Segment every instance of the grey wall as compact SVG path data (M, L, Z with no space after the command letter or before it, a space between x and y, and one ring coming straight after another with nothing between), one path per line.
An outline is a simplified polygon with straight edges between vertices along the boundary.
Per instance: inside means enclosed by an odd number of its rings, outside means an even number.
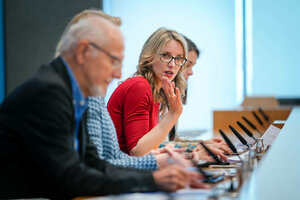
M50 62L54 54L56 44L66 25L74 15L87 8L102 8L102 0L5 0L5 35L6 39L5 43L6 75L6 92L7 94L13 90L17 86L32 75L41 65Z

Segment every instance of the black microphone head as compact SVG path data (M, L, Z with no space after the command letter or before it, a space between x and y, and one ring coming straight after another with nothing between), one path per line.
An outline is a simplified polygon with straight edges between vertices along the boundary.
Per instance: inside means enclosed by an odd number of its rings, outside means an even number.
M219 131L221 135L229 147L232 151L232 152L237 154L237 150L231 141L221 129L219 129Z
M246 117L242 116L242 118L252 129L257 130L256 126L251 123Z
M205 150L206 150L209 155L215 159L215 161L221 163L219 162L223 162L218 158L218 156L211 151L203 142L200 142L200 143Z
M252 114L253 114L255 118L262 127L263 125L263 123L254 110L253 112L252 110Z
M269 122L269 118L264 111L260 108L258 109L261 114L266 121Z
M247 129L243 124L238 121L236 122L241 129L250 137L254 137L253 136L252 132Z
M175 125L174 125L169 133L169 141L174 141L176 134L176 130Z
M206 172L202 170L200 166L199 166L195 160L191 159L191 162L195 165L193 166L197 167L198 171L206 178L204 179L207 179L211 177L212 176L206 173Z
M235 135L241 142L243 144L248 146L247 141L233 128L230 124L229 127Z

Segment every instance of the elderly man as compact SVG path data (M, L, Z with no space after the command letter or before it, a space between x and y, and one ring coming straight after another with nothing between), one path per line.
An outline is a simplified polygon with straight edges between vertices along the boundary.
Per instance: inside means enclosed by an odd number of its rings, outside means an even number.
M128 192L144 192L160 190L167 191L174 191L185 186L190 179L186 172L175 166L170 166L154 172L115 167L100 159L94 146L89 139L85 126L87 102L86 96L104 96L108 85L113 78L121 78L121 63L123 59L123 37L119 28L101 17L91 17L82 20L71 26L67 33L63 35L61 56L52 61L49 65L44 66L30 79L15 90L5 99L0 108L0 198L32 198L36 197L57 198L72 198L78 196L101 195Z

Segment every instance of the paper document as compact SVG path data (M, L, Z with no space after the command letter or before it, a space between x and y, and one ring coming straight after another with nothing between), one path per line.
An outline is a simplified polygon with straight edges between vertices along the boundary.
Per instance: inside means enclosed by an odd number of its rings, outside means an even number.
M244 162L245 158L246 160L249 155L248 151L242 154L240 154L240 158L239 158L238 156L232 156L228 157L227 161L230 162L235 162L233 163L240 162L242 161L239 159L241 158Z
M279 133L280 133L281 129L276 127L272 125L270 125L268 129L266 131L262 137L265 148L266 147L270 145L272 145Z

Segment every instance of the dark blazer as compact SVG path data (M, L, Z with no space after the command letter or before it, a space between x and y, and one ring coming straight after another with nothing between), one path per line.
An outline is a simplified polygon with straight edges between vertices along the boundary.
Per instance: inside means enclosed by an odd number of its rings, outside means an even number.
M31 198L35 197L58 198L70 198L78 196L95 196L128 192L145 192L157 190L152 174L148 171L143 171L118 167L111 165L104 161L99 159L96 149L89 139L86 129L85 122L86 117L84 114L79 133L79 141L80 143L79 152L75 151L73 147L74 135L74 111L72 101L72 91L69 77L61 58L57 58L47 66L42 66L40 70L29 80L20 86L5 99L0 108L0 198Z

